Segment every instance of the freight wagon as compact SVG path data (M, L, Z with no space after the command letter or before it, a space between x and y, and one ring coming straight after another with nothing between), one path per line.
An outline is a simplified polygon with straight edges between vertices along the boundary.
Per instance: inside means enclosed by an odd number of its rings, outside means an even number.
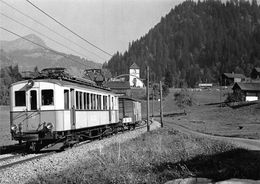
M128 127L128 129L135 128L136 125L142 121L141 108L141 102L133 98L126 96L120 96L119 99L119 118L122 122L124 125Z

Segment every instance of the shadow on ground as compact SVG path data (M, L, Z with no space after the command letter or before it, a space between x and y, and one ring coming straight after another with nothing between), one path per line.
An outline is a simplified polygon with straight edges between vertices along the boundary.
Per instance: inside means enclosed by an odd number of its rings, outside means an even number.
M167 178L168 180L175 179L173 175L171 175L171 170L175 173L178 172L183 178L190 177L194 177L209 178L215 181L219 181L226 180L231 178L246 179L260 180L260 151L251 151L243 149L235 149L230 151L216 154L214 155L200 155L193 158L189 160L177 162L177 163L166 162L159 165L154 165L154 172L160 175L161 178Z
M4 154L15 153L22 153L26 151L26 149L25 144L20 144L22 145L18 144L16 144L12 145L0 146L0 155Z

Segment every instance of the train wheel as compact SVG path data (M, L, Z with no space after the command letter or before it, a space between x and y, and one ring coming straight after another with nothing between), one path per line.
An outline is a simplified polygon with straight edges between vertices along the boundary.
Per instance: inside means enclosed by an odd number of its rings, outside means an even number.
M116 134L118 133L118 127L115 127L113 131L115 135Z
M26 145L26 149L32 152L39 152L40 151L40 147L39 143L35 141L36 142L27 142Z

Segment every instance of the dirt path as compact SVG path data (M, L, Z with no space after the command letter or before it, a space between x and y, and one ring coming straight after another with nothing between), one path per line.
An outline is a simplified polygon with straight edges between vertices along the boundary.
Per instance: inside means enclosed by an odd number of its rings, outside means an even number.
M221 140L223 141L232 143L240 147L246 148L250 150L260 150L260 140L256 140L241 138L237 138L220 136L216 136L202 133L192 130L189 129L180 125L174 123L172 119L165 118L164 120L165 126L167 126L178 130L182 132L199 136L202 136L217 140Z

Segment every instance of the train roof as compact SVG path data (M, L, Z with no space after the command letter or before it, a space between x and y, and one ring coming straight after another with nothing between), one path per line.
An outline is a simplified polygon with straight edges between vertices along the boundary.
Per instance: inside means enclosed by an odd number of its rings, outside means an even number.
M67 79L51 79L45 78L47 79L34 79L19 81L10 85L10 87L14 86L15 85L23 83L27 83L28 81L32 80L36 82L46 82L56 84L62 86L74 86L84 88L92 89L100 91L104 91L113 93L110 89L106 88L104 88L94 85L83 83L77 82L73 80Z

